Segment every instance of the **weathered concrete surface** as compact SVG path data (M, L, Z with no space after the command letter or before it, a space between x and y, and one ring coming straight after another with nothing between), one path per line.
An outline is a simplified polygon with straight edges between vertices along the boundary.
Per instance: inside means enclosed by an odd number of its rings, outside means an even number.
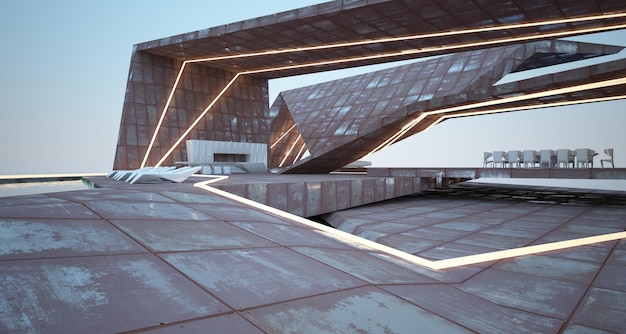
M340 332L398 333L431 332L559 333L563 332L622 332L626 308L626 291L623 279L626 268L626 242L619 240L581 247L442 270L429 269L314 224L307 224L193 187L192 182L133 185L96 177L97 189L2 198L0 210L0 332L219 332L270 333L290 331L299 333ZM540 201L518 199L493 187L477 196L463 198L440 189L437 197L412 196L347 210L353 231L367 237L378 235L380 241L436 260L493 249L622 230L626 227L626 211L622 202L608 202L591 193L575 202L567 191L551 189L544 190ZM344 204L353 201L352 184L344 180L333 188ZM268 182L278 189L300 189ZM526 198L538 191L531 190L517 194Z
M235 174L225 180L217 182L211 186L263 204L304 217L310 217L318 215L413 194L422 190L421 179L410 175L398 175L376 176L348 174L325 174L307 175L303 177L298 175L272 174L261 175L257 174Z

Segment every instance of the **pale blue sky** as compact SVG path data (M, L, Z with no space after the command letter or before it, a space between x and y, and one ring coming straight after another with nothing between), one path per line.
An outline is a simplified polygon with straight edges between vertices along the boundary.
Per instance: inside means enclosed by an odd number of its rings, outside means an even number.
M0 96L2 103L0 114L0 175L19 174L104 172L111 170L117 138L132 46L138 43L318 3L320 1L290 0L173 1L119 0L92 2L73 0L46 1L42 0L2 0L0 4L0 29L3 33L3 50L0 63ZM478 166L482 164L482 152L496 150L588 147L599 151L607 147L615 147L617 165L626 166L626 136L622 133L626 122L625 101L450 120L368 158L376 166ZM341 74L325 74L306 78L298 77L270 83L271 102L278 91L336 78ZM597 42L626 45L626 32L619 31L590 39Z

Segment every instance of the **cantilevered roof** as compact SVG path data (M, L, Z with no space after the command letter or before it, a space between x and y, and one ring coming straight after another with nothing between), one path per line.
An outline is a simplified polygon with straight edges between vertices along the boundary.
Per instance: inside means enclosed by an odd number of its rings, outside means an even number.
M236 72L247 72L268 78L275 78L307 73L470 50L480 48L626 28L626 3L618 1L581 1L535 0L521 2L490 0L411 1L407 0L381 1L343 1L339 0L164 38L136 45L136 50L185 61L203 61L213 66Z
M258 114L265 105L250 105L238 109L257 112L242 132L222 131L225 127L217 121L203 120L207 112L223 111L222 120L232 117L233 108L221 108L219 101L239 78L246 77L250 80L261 80L394 61L551 41L564 37L626 28L626 2L587 2L551 0L534 0L521 3L490 0L412 1L344 1L330 2L156 40L136 45L130 79L123 120L128 120L122 129L116 157L116 166L127 168L151 164L160 165L169 159L183 159L182 142L186 136L215 140L254 140L266 142L265 115ZM440 99L422 102L404 114L386 118L382 122L385 129L379 133L370 132L364 142L356 140L339 148L349 154L333 151L318 152L315 160L289 172L319 173L333 170L329 160L341 166L444 120L431 117L424 122L408 116L427 110L449 107L464 101ZM505 69L502 73L610 53L580 50L574 53L551 51L547 54L521 55L527 60L518 68ZM494 89L494 95L480 93L485 98L522 94L541 86L546 92L565 82L572 83L562 77L550 84L534 81L531 85L507 86L505 90ZM223 68L234 75L229 81L210 89L197 80L199 72ZM155 114L137 110L161 107L154 92L163 90L162 96L169 96L155 130L132 120L150 119ZM179 112L198 113L190 127L185 120L189 115L168 123L169 134L164 136L159 132L163 126L162 120L174 104ZM148 60L149 55L175 60L166 71L154 70L160 66ZM162 82L153 82L153 72L169 73L169 68L178 69L176 77L159 78ZM291 141L281 153L279 160L297 162L289 156L295 147ZM542 99L525 98L525 103L517 104L516 108L541 104ZM260 88L250 104L265 102L265 89ZM572 73L585 84L597 73ZM291 126L286 123L272 128L277 132L285 131ZM617 98L617 92L603 93L598 96ZM608 72L620 77L623 66ZM476 110L480 105L472 104L460 108ZM194 66L196 74L186 72L187 65ZM171 140L166 137L178 133L183 135ZM580 100L573 95L561 101ZM412 131L397 131L409 125ZM143 161L136 156L145 150ZM611 87L621 86L621 82L612 82ZM202 133L202 126L206 126L210 133ZM214 99L200 104L215 93Z

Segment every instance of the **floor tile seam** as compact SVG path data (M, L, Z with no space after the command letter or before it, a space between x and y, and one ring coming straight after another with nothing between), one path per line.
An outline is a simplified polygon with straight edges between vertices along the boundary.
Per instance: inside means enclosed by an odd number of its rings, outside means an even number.
M18 221L30 222L49 221L69 221L73 222L78 221L88 221L93 222L106 221L106 219L98 217L84 217L86 218L75 217L50 218L48 216L31 217L27 216L23 217L5 216L0 216L0 222L4 220L9 220L7 219Z
M402 258L410 255L411 262L417 265L428 267L432 267L432 261L409 254L391 247L380 244L374 242L337 229L316 223L302 217L297 216L245 198L229 193L225 191L213 188L207 183L197 183L195 186L223 197L230 198L243 204L262 211L270 213L288 220L288 221L303 227L305 226L313 231L318 230L328 232L335 235L327 236L331 239L350 244L361 245L357 247L364 249L380 251Z
M585 290L581 295L577 303L570 313L568 317L564 321L564 325L569 324L574 316L577 312L580 307L583 306L585 299L589 294L600 274L606 265L611 256L616 249L618 245L620 240L615 240L610 252L609 251L604 260L596 272L593 278L587 286Z
M258 250L269 249L288 248L288 246L273 243L277 245L269 246L265 245L265 246L236 247L228 248L212 248L200 249L178 250L155 251L151 251L151 253L158 256L162 254L164 255L179 254L205 253L214 252L226 252L235 251Z
M378 240L391 236L396 236L405 234L405 233L413 231L427 227L435 227L433 226L439 223L435 223L435 224L426 225L426 226L415 227L405 230L388 234L385 235L377 238L377 239L372 241L378 242ZM427 238L420 238L423 239L439 241L448 241L446 240L438 240ZM414 236L409 236L412 237Z
M622 220L609 221L608 225L606 220L595 220L592 218L588 218L582 217L584 218L576 217L581 219L579 222L575 222L569 221L568 222L572 226L590 226L587 224L590 220L594 225L594 227L610 229L616 229L622 231L626 231L626 217Z
M478 230L464 237L467 237L481 233L494 227L501 227L505 224L513 222L519 219L523 219L531 215L548 209L550 207L546 207L530 212L505 220L493 225L489 225L484 228ZM513 248L519 248L528 246L532 245L546 235L558 229L558 227L543 234L537 238L523 238L531 240L522 246L516 247ZM463 238L457 238L453 242L461 239ZM528 220L533 221L531 218L527 218ZM563 224L559 225L560 227L567 222L564 222ZM505 235L501 235L502 237L506 237ZM506 249L511 249L510 247Z
M44 219L53 220L79 221L90 220L102 220L106 219L99 216L75 217L77 216L71 217L47 218L51 215L42 215L38 216L32 215L19 216L11 215L3 215L2 216L0 212L0 220L8 220L6 219L15 220L40 220Z
M49 193L49 197L55 198L74 203L78 204L85 205L85 203L102 201L103 200L113 201L132 202L146 202L146 201L159 203L161 202L166 203L170 203L172 202L167 202L155 200L131 199L132 198L107 198L109 194L101 194L106 196L103 198L91 198L79 200L80 199L70 199L60 196L59 197L59 193ZM139 191L135 191L132 193L139 194L148 194L151 192ZM97 189L88 189L92 191L97 191ZM121 194L119 192L115 195ZM162 196L164 195L158 194Z
M309 255L294 249L294 248L298 246L288 246L287 248L296 253L322 265L336 271L340 272L345 275L353 278L354 279L364 283L366 285L374 285L375 283L370 281L365 278L358 277L357 275L347 271L343 270L340 268L326 262L322 260ZM310 248L318 248L316 247L304 246ZM358 249L353 250L358 252ZM386 261L392 264L392 262ZM402 267L399 264L398 267Z
M554 319L559 322L565 323L565 320L554 316L545 314L546 313L541 313L534 311L523 309L507 305L500 304L493 301L487 299L483 297L463 290L455 286L451 287L457 290L466 293L472 296L496 307L503 309L510 310L524 314L534 315L540 318Z
M356 250L360 250L359 248L346 243L342 243L343 247L337 247L325 246L306 244L295 244L281 245L282 247L293 248L312 248L330 250L341 251L350 250L348 251Z
M460 284L450 284L450 288L451 287L457 290L475 297L483 301L499 307L513 310L524 313L532 314L537 316L551 318L566 323L566 318L568 317L562 318L556 317L553 315L548 315L544 313L539 313L539 311L535 311L519 308L513 306L501 304L490 300L482 296L462 289L462 285L467 282L466 281ZM492 270L503 272L512 273L518 275L527 276L542 279L542 277L534 276L524 273L506 271L498 268L489 268ZM492 267L498 264L503 260L498 260L493 263L490 267ZM566 283L581 286L585 286L584 284L569 282ZM581 299L583 299L587 292L581 293ZM561 281L549 278L546 279L562 282ZM574 313L574 308L571 312Z
M356 230L362 227L379 224L384 222L385 223L389 223L389 221L376 221L378 222L369 223L361 225L358 225L351 234L355 234L369 231L374 232L373 230L369 229L362 229L361 231L357 232ZM385 237L388 236L400 234L415 230L416 229L433 226L435 224L429 224L431 225L427 225L418 227L411 227L401 231L392 233L386 234ZM408 224L401 223L397 223L400 224L406 225ZM377 240L381 238L383 237L378 237Z
M185 251L159 251L154 249L137 238L133 236L130 232L126 232L123 228L119 227L116 223L108 220L105 220L116 229L131 239L140 246L150 253L156 255L162 253L167 253L190 252L200 251L221 250L243 249L260 248L264 247L247 247L225 248L221 248L217 249L213 248L209 249L203 249L201 250L197 249ZM272 247L281 247L281 245L265 238L263 238L276 246ZM228 222L226 222L219 220L215 220L223 222L235 228L239 228L239 227ZM203 222L203 220L182 220L185 222ZM114 219L114 221L128 221L121 219ZM153 219L147 219L144 221L153 221ZM140 219L132 219L132 221L142 220ZM167 219L168 222L172 220Z
M247 319L249 318L244 313L256 310L275 306L277 305L295 302L312 298L320 297L322 298L326 296L338 293L370 287L377 288L375 285L365 282L364 283L366 284L342 288L334 290L311 294L305 296L286 299L269 303L240 308L235 309L235 313ZM379 289L386 293L389 293L381 289Z
M38 257L21 258L9 259L0 259L0 262L23 261L49 260L54 260L77 259L91 258L106 257L130 256L139 255L143 256L150 255L157 255L150 252L128 252L126 253L103 253L83 255L60 256Z
M104 217L87 205L86 206L85 201L73 200L64 199L67 201L71 203L77 204L83 207L100 219L106 221L106 218ZM51 197L54 197L54 192L52 195Z
M245 316L244 312L247 312L253 310L296 301L321 296L323 296L340 292L361 288L369 286L373 286L373 284L357 278L358 282L363 283L358 285L308 295L276 301L274 302L246 307L234 307L211 291L211 289L205 287L199 282L190 277L163 258L159 257L161 261L181 275L187 280L192 282L195 285L207 293L213 298L231 310L214 314L203 317L186 320L180 323L185 323L190 321L201 320L207 318L212 318L229 314L238 314L246 320L254 325L252 320ZM331 267L329 268L337 270L336 268Z
M438 280L427 275L418 272L412 269L411 266L407 266L391 261L379 256L380 255L390 257L395 257L394 255L388 253L383 250L371 249L364 250L354 246L352 249L335 249L339 251L351 251L364 252L369 255L375 256L376 258L399 268L408 270L425 278L434 280L436 282L426 283L384 283L387 285L418 284L441 284ZM316 248L332 249L334 248L321 247L306 245L302 246L285 246L296 252L324 265L332 268L366 283L374 285L379 285L380 283L373 282L365 278L361 278L353 274L331 264L302 252L292 248ZM419 265L420 268L431 271L438 271L426 265ZM409 255L413 255L412 254L404 252Z
M229 312L223 312L228 313L233 312L237 309L233 307L223 299L219 297L208 288L185 273L174 265L163 258L163 257L159 255L163 253L153 253L154 257L158 259L161 263L175 272L187 281L191 283L202 291L203 291L216 301L230 309Z
M67 201L63 199L48 197L41 200L42 201L29 202L29 199L24 199L19 197L29 196L33 195L18 195L16 196L12 196L0 197L1 202L0 203L0 209L5 207L9 207L21 205L35 205L58 204ZM23 201L12 202L10 201L6 201L6 199L11 199L16 200L14 199L25 200ZM54 199L53 202L47 198Z
M427 225L422 226L415 228L408 229L405 231L392 233L384 236L385 237L393 235L397 235L405 233L419 229L427 227L436 227L435 225L446 223L453 221L460 218L461 217L453 217L455 218L444 219L444 220ZM485 212L492 211L489 209L485 209L462 217L473 217L477 215L481 214ZM494 225L489 225L489 226L479 230L477 231L482 231L487 228L492 226ZM478 232L474 231L473 232L465 236L466 237ZM378 240L383 237L380 237L375 240ZM501 223L500 223L496 225L503 224ZM458 231L460 230L456 230L454 231ZM369 225L371 224L366 224Z
M74 203L79 205L85 208L101 219L106 221L110 224L116 226L110 222L107 218L101 215L85 203L93 202L97 202L102 200L103 199L83 200L79 200L63 199L71 203ZM147 201L136 201L139 203L144 203ZM120 200L118 201L123 201L125 203L129 202L126 200ZM147 202L151 203L154 201L148 201ZM50 195L54 195L54 192L53 194ZM94 190L96 189L91 189ZM50 196L53 197L55 196ZM57 198L59 197L54 197ZM165 202L168 203L170 202Z
M263 239L277 246L282 246L284 247L285 246L260 234L253 231L248 230L236 224L234 224L235 222L226 221L222 221L226 224L246 234L251 234L258 237ZM274 224L277 225L281 225L279 224Z
M592 210L593 206L590 206L573 216L570 216L564 221L550 230L546 232L537 238L528 245L533 245L551 234L556 232L560 229L567 225L570 222L578 218L582 215ZM549 243L551 242L546 242Z
M584 260L576 259L566 258L550 255L549 252L544 252L540 253L537 253L525 255L522 257L548 257L556 260L578 262L582 262L593 265L597 266L596 272L601 270L604 264L597 262L593 262ZM549 276L536 276L525 272L512 270L504 268L498 267L493 269L505 272L519 274L536 277L540 277L548 279L561 281L563 282L575 284L583 286L586 283L581 283L577 281L572 280L568 278L559 279L553 278ZM619 242L619 240L614 240L611 242Z
M106 222L119 232L131 239L131 240L149 253L154 254L154 253L151 248L147 245L146 245L137 238L135 237L130 233L126 231L119 226L115 223L110 220L116 220L120 221L120 219L104 219Z
M622 332L616 332L608 330L595 326L593 326L586 324L568 321L564 320L561 326L557 332L557 334L562 334L566 333L565 330L571 325L575 326L578 325L582 327L585 327L585 329L591 329L593 334L593 331L597 331L599 333L620 334L624 333Z
M177 326L183 325L199 321L208 320L213 318L217 318L222 316L238 314L236 311L230 311L226 312L208 315L191 318L186 319L182 320L178 320L166 323L162 323L158 325L143 327L135 328L130 330L126 330L116 333L119 334L133 334L138 333L149 332L155 330L171 328L173 329ZM249 322L248 319L244 319L245 321Z
M194 211L192 212L197 212L201 214L209 217L215 220L227 222L222 219L214 216L209 213L206 212L194 207L194 205L202 205L204 204L196 203L191 203L181 202L174 200L174 203L183 206L188 209ZM206 219L196 219L196 221L203 221ZM238 207L240 206L235 206Z
M208 186L209 182L201 182L193 185L224 197L233 199L241 203L263 211L272 212L276 211L276 214L287 219L292 220L311 227L313 229L327 230L332 233L337 233L336 237L347 239L362 245L367 249L375 249L396 257L406 260L416 265L433 269L441 269L450 268L449 261L445 260L434 261L414 255L365 239L361 238L345 232L311 222L301 217L293 215L254 201ZM517 248L496 252L491 252L484 254L478 254L481 260L471 260L475 262L465 262L473 256L466 257L454 258L452 262L459 261L463 261L463 265L474 263L486 262L484 256L492 257L497 255L497 260L502 259L503 253L517 252L521 250L528 252L530 248L522 249ZM563 247L561 243L553 243L549 246L554 247L558 244L558 247ZM531 247L534 253L536 247ZM594 240L598 237L590 237ZM582 238L586 241L590 238Z
M495 260L488 262L484 262L480 263L472 264L472 266L476 266L478 269L473 273L461 279L460 282L455 283L451 283L450 285L455 288L466 282L467 282L484 272L488 270L492 270L503 261L508 259L497 259L499 260ZM454 267L452 268L456 268L458 267ZM457 289L461 291L463 290ZM469 266L464 266L467 267ZM482 268L480 267L483 266Z
M480 296L463 290L457 287L461 285L458 283L441 283L464 294L471 296L495 307L501 309L506 309L525 314L530 314L544 318L554 319L558 321L562 321L562 319L555 318L547 315L529 311L520 309L513 307L496 303L490 300L484 298ZM464 325L459 324L454 320L450 319L443 315L429 308L427 304L417 304L409 300L401 295L398 295L381 288L397 297L409 302L429 312L449 321L457 324L475 333L480 333L475 330Z
M456 267L464 265L481 263L507 259L536 254L541 254L546 252L567 249L610 241L626 239L626 232L617 232L615 233L595 235L593 236L566 240L555 242L549 242L544 244L534 245L505 249L497 251L482 253L478 254L438 260L433 262L434 268L443 269ZM453 264L459 262L461 264Z
M156 192L158 195L166 198L171 200L171 201L176 203L185 205L190 204L200 205L207 204L214 204L212 203L200 203L188 202L180 201L173 197L166 194L168 192L174 192L171 190L164 190ZM222 204L223 203L218 203L218 205ZM193 193L191 194L195 194L197 193ZM185 193L187 192L182 192Z
M474 231L468 231L469 233L465 235L455 238L447 240L443 243L439 243L430 247L420 250L419 253L427 251L436 249L436 248L449 243L457 242L460 240L473 236L477 236L487 230L496 226L500 226L503 224L519 219L519 217L515 217L507 220L502 221L496 224L489 224L484 227ZM490 208L467 216L475 216L487 212L492 211ZM495 251L501 250L512 249L510 248L504 248L506 249L499 248L495 248ZM453 218L444 222L448 222L458 218ZM442 223L443 222L438 222L438 223L430 225L431 226ZM527 247L530 243L526 244ZM519 246L514 248L520 248ZM439 259L434 261L440 261Z
M183 324L191 322L214 318L230 314L236 314L260 330L266 332L261 328L259 327L243 313L272 306L311 298L320 297L351 290L354 290L366 287L376 287L375 285L359 279L358 280L364 284L345 288L337 289L295 298L286 299L270 303L241 308L235 308L216 297L216 299L226 306L231 308L231 310L226 312L222 312L210 315L200 317L192 318L166 324L168 328L179 324ZM134 333L138 331L151 330L153 329L164 328L163 326L153 326L151 327L140 328L124 332L121 333ZM192 279L187 277L187 278L201 287L204 291L208 291L205 288L197 283ZM383 293L392 294L387 291L380 289ZM209 290L208 292L214 297L215 297ZM181 273L182 275L186 277L185 273ZM179 271L175 268L176 271Z
M381 288L384 291L394 296L423 310L429 313L447 321L452 324L454 324L473 333L479 334L480 333L464 324L461 323L457 320L451 319L437 312L432 310L426 306L428 304L418 304L408 299Z

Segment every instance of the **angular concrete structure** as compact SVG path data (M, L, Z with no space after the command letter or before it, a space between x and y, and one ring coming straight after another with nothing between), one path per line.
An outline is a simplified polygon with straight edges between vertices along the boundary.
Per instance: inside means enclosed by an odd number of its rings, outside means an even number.
M611 79L620 79L626 67L625 61L614 62L612 66L593 66L557 75L544 75L522 83L496 85L506 74L618 52L624 48L593 44L551 40L463 52L406 65L283 92L272 107L270 114L277 115L272 121L271 167L278 167L292 173L310 173L329 172L426 129L449 118L526 109L624 96L626 92L626 85L612 83ZM310 156L301 160L304 152L309 152ZM602 89L605 84L612 89ZM593 81L597 86L589 86Z
M273 124L268 105L267 80L301 74L460 52L495 52L500 46L509 52L529 48L529 43L549 41L557 38L626 28L626 4L618 2L527 1L523 4L495 1L362 1L335 1L139 44L134 47L114 166L116 170L175 163L186 159L185 139L256 143L272 145L278 133L287 131L294 117L280 110L277 114L283 122ZM328 162L338 165L350 162L382 144L398 140L439 121L435 119L415 119L425 112L454 108L475 110L486 105L474 104L524 93L530 96L522 101L510 101L507 107L523 108L548 102L585 101L588 96L622 98L620 75L626 67L621 61L604 67L589 68L494 88L491 81L498 75L489 75L466 88L467 96L454 96L459 92L452 90L439 99L418 102L404 113L394 114L396 101L383 111L388 116L366 134L357 134L362 139L338 147L313 150L310 160L291 159L303 146L287 144L270 149L270 165L280 165L287 171L295 173L311 172L322 173L333 169ZM618 50L555 50L545 53L520 54L523 58L518 65L559 63L591 54L605 54ZM557 99L553 101L543 92L578 85L575 93L556 91ZM432 76L415 77L414 85L433 85ZM494 70L501 76L514 68L503 62L503 68ZM307 146L317 147L321 138L308 138ZM369 103L384 103L381 97L369 96ZM351 135L355 126L346 124L344 134ZM396 130L411 126L409 131L396 135ZM312 131L305 123L299 131ZM455 69L451 64L441 64L442 68ZM580 85L587 83L599 85L595 88Z

